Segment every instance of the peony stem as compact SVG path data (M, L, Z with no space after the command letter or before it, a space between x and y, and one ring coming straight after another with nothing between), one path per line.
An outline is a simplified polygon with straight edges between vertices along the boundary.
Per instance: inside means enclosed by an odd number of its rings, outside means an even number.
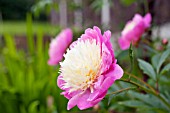
M136 87L128 87L130 88L126 88L113 92L112 92L106 95L110 95L120 93L124 91L129 90L136 89Z
M170 104L161 96L159 95L161 94L157 94L157 93L152 91L147 88L146 88L139 84L133 81L124 79L119 79L119 81L121 81L133 84L133 85L137 86L143 90L148 93L150 93L154 95L160 99L170 110Z
M144 81L136 76L125 71L124 73L138 80L142 83L144 84L154 92L157 93L157 92L154 88Z
M157 93L159 93L159 89L158 78L156 82L156 87Z

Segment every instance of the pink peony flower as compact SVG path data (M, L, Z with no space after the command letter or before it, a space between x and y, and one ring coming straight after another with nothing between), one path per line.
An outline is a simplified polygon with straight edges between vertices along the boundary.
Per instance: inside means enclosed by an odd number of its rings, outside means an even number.
M64 56L65 58L63 62L60 62L61 67L60 70L60 74L58 77L57 83L60 89L65 90L61 94L65 96L69 101L67 107L68 111L72 108L77 105L80 110L86 109L92 107L101 101L105 96L109 87L113 84L115 80L120 79L123 75L123 71L121 67L117 64L116 65L117 60L114 58L114 54L110 40L111 35L111 31L106 31L102 36L100 29L97 27L93 27L93 29L86 29L84 34L76 41L72 43Z
M134 20L129 21L126 25L122 32L121 33L121 37L119 39L119 44L121 49L124 50L128 49L130 46L131 41L133 45L137 44L137 43L140 39L140 38L147 28L150 27L151 17L150 13L149 13L145 15L145 17L140 16L142 15L136 14L133 19Z
M68 47L72 40L73 35L71 29L67 28L68 29L63 30L56 38L52 40L50 44L49 53L50 59L48 60L48 64L51 65L56 65L62 60L63 56L63 55L66 51L67 47Z

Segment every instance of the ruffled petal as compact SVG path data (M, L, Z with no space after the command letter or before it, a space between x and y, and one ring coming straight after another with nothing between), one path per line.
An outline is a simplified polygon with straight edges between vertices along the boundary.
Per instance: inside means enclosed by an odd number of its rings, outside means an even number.
M104 79L102 84L100 88L95 90L95 92L91 93L88 99L88 101L92 101L98 98L98 96L107 91L109 87L113 84L115 80L120 79L123 75L123 70L119 65L115 64L114 64L112 65L111 66L111 67L109 71L104 75L105 77L105 79Z
M63 87L64 83L65 83L63 79L61 78L63 78L62 75L59 75L57 79L57 84L59 88L65 90Z
M111 77L115 80L114 81L121 78L123 76L123 72L124 73L122 68L117 64L115 64L113 68L114 68L113 72L108 74L108 76L111 75L109 76L113 76Z
M110 40L111 36L111 32L109 30L105 32L104 33L103 38L106 40L104 42L108 49L112 57L112 60L116 59L114 57L114 51Z
M95 105L92 104L88 101L87 100L90 94L90 90L86 90L85 93L84 93L80 96L79 100L82 100L78 102L77 105L80 110L86 109L91 107Z
M150 13L147 13L144 18L145 27L147 28L151 26L150 25L152 18Z
M141 22L142 20L143 22L143 17L139 14L135 14L134 19L133 17L133 21L137 24Z
M76 95L70 99L67 105L67 110L69 110L75 106L76 106L79 101L79 100L81 96L82 95L78 94Z
M97 43L101 45L102 37L102 35L100 29L98 27L94 26L93 29L89 28L85 30L85 34L82 35L81 38L77 39L80 40L81 42L81 40L85 41L86 40L91 40L95 39Z
M102 45L102 58L101 69L101 73L103 73L109 69L111 64L112 64L112 57L110 52L104 43Z
M103 83L104 77L103 75L100 75L98 78L97 82L95 82L94 87L95 89L99 89L102 83Z
M50 59L48 60L48 64L51 65L56 65L62 60L63 56L63 55L65 52L67 48L71 42L72 41L72 37L73 37L71 29L67 28L68 29L63 30L56 38L52 40L50 44L49 53Z
M131 42L122 37L123 38L119 38L118 42L121 49L124 50L128 49L130 46L130 44Z

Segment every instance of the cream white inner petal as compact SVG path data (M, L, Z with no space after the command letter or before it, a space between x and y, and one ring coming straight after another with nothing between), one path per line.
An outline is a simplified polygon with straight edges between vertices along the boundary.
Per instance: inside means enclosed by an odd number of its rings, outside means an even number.
M59 64L61 65L60 72L63 77L64 82L65 80L65 84L62 86L65 88L70 88L69 92L75 91L78 90L85 90L88 88L90 88L91 92L93 92L93 86L97 79L100 74L100 67L101 61L100 48L99 44L97 44L95 39L92 40L80 41L72 49L68 49L66 54L64 56L64 61Z

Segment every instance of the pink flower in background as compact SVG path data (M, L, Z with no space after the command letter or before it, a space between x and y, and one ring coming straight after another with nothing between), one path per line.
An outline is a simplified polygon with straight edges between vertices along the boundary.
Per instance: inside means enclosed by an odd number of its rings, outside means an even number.
M69 101L67 107L68 111L72 108L77 105L79 109L83 110L92 107L101 101L105 96L109 87L113 84L115 80L120 79L123 75L123 71L121 67L115 62L117 61L114 57L114 52L110 41L111 33L110 31L106 31L102 36L100 29L97 27L93 27L93 29L86 29L84 34L76 41L72 43L64 56L64 61L60 63L61 67L60 70L60 74L58 77L57 83L59 87L65 92L60 93L65 96Z
M67 48L72 41L73 34L72 33L71 29L68 28L64 30L54 39L53 38L50 44L49 53L50 59L49 57L48 64L51 65L56 65L62 60L63 56L63 55L66 51Z
M143 18L141 15L137 14L136 13L133 19L134 20L129 21L126 25L122 32L121 33L121 37L119 39L119 44L121 49L124 50L128 49L130 46L131 41L134 46L140 39L140 38L147 28L150 27L151 20L151 16L149 12L148 14L146 14Z
M163 38L162 40L162 44L167 45L168 43L168 39L167 38Z

